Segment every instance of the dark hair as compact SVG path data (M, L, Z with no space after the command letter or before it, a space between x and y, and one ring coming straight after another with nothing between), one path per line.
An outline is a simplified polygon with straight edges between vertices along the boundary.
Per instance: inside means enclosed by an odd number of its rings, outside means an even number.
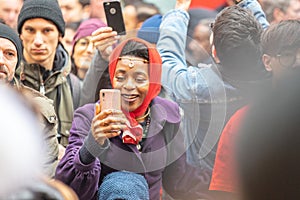
M300 47L300 21L296 20L286 20L278 23L279 24L274 24L269 27L262 35L262 43L261 41L262 48L262 52L269 55L274 56L279 53L283 50L287 48Z
M157 14L160 14L160 10L159 9L156 5L152 3L142 2L138 2L133 5L136 7L137 16L137 21L139 22L143 22L147 19Z
M7 24L5 22L1 17L0 19L0 23L3 24Z
M127 55L134 56L146 59L146 60L150 60L149 59L148 49L147 46L140 42L133 40L129 40L125 45L122 50L121 54L119 55L122 56Z
M69 28L75 31L75 33L78 28L81 22L80 21L78 22L72 22L66 23L66 29ZM74 61L73 55L71 55L70 54L71 62L71 73L75 74L77 76L78 69L77 68ZM75 48L76 43L74 46ZM78 42L77 40L76 44ZM71 53L73 54L73 52ZM74 49L73 50L74 52Z
M90 5L90 0L79 0L79 2L82 6L83 7L88 6L86 5Z
M212 28L213 32L213 42L215 46L218 56L222 64L228 66L240 67L240 66L245 64L249 66L253 65L253 61L260 59L261 54L260 43L260 39L262 31L262 27L252 14L248 11L238 6L233 6L225 8L221 13L218 14L215 22Z

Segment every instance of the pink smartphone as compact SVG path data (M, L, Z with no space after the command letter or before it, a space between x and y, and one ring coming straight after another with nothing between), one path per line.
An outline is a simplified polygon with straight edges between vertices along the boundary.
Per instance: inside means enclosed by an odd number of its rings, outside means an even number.
M116 89L102 89L101 88L99 96L100 95L99 99L100 99L101 110L110 109L114 109L121 110L121 97L120 90Z

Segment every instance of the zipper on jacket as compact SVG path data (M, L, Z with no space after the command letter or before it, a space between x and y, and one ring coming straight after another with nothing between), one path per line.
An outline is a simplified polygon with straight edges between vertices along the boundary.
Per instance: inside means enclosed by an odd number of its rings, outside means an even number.
M44 82L41 72L40 67L38 67L39 71L39 75L40 83L39 92L43 95L45 95L45 89Z

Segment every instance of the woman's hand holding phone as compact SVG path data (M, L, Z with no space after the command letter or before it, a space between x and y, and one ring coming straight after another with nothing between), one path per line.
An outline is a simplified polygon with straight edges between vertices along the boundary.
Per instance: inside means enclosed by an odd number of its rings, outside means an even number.
M106 139L118 136L121 132L121 130L126 128L127 119L121 109L121 100L120 91L112 89L102 89L100 92L100 103L96 103L95 108L95 116L92 122L92 133L96 141L101 145L103 145Z
M91 127L92 133L95 139L99 144L103 146L106 139L108 139L120 135L122 129L125 129L127 120L125 116L121 110L111 109L100 110L100 104L96 103L95 107L96 106L95 110L99 110L99 113L95 113L95 115L92 121Z

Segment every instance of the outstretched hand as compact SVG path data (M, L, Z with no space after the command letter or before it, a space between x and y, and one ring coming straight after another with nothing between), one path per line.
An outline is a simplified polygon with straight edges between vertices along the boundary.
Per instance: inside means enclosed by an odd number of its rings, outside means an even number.
M186 11L188 11L189 8L192 0L177 0L176 2L175 9L182 9Z

